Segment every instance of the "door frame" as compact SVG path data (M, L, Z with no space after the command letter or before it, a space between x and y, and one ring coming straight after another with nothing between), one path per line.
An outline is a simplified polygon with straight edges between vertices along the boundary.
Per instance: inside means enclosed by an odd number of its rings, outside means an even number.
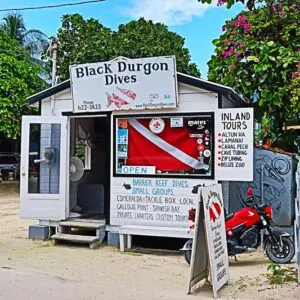
M68 117L68 121L67 142L67 165L69 165L70 156L71 136L71 119L86 118L106 118L110 116L111 115L106 113L98 114L80 114L66 113L61 114ZM70 181L68 176L66 184L66 217L69 218L70 216L70 211L71 207L70 206L71 199L70 198ZM104 212L106 216L106 209L104 206Z
M42 220L61 220L66 218L66 192L67 188L66 184L69 177L69 168L67 167L69 163L69 159L67 155L68 133L68 118L64 116L37 116L22 116L22 123L21 146L20 194L20 213L21 217ZM60 150L59 171L59 193L55 194L29 193L28 189L29 173L29 156L30 134L30 124L60 124L60 145L59 152ZM47 210L47 204L52 201L59 201L59 204L55 205L57 213L53 215L45 213ZM31 209L31 205L35 207L37 203L44 205L45 209L41 208L36 210ZM29 203L32 201L44 201L42 202L37 202ZM55 212L55 209L51 210Z

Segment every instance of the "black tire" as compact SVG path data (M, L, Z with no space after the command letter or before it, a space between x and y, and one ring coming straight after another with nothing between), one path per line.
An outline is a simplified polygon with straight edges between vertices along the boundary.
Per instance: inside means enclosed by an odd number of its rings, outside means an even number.
M187 263L190 265L191 260L191 256L192 250L184 250L184 257Z
M282 237L282 240L283 248L280 252L276 244L275 246L270 239L268 241L266 245L266 253L269 259L273 262L279 264L284 264L289 263L294 256L295 252L295 250L294 243L292 239L288 237Z

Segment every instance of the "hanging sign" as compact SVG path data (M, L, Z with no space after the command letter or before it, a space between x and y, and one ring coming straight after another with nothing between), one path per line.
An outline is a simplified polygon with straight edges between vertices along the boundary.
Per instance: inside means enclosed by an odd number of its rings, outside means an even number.
M229 265L227 249L227 245L225 227L224 204L222 194L222 189L221 184L217 184L201 188L199 195L199 202L197 208L195 223L195 228L191 261L190 270L188 293L190 293L193 286L203 279L210 277L214 297L217 297L217 291L229 281Z
M217 111L215 122L216 133L215 136L215 166L216 178L219 180L234 181L253 181L253 108L231 108L229 109L221 109Z
M104 111L127 110L131 109L135 110L150 109L173 108L177 106L177 87L176 64L174 56L165 56L163 57L154 57L135 59L131 59L120 57L110 61L78 65L74 65L70 67L70 73L73 103L73 112L95 112Z

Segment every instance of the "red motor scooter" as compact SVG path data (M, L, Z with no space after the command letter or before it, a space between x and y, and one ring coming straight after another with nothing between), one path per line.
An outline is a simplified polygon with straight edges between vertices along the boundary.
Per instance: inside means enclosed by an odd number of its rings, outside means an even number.
M225 222L228 252L229 256L236 256L236 255L257 249L261 244L263 242L263 246L269 259L274 262L279 264L288 263L293 257L295 253L294 241L288 233L284 233L271 227L272 215L272 207L269 205L258 205L254 197L252 188L249 188L247 192L247 207L241 209L233 213L226 215ZM192 238L185 243L183 249L185 259L190 265L192 249ZM189 221L195 222L195 209L191 209L189 212ZM263 240L261 242L262 231L264 231Z

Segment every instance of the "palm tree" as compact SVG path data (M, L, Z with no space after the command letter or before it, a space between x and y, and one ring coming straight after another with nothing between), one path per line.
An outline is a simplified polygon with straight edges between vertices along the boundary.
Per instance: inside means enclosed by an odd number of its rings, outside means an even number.
M32 61L33 63L38 65L41 67L41 71L40 76L48 83L50 79L50 68L48 63L42 59L44 55L49 47L49 43L47 35L41 31L37 29L31 29L27 30L25 26L24 20L22 15L16 12L7 14L2 20L4 21L0 24L0 28L7 32L10 37L18 42L20 46L26 49L30 52Z
M7 32L10 37L15 40L23 47L30 51L31 55L34 59L40 59L42 55L46 51L49 46L48 38L43 32L37 29L33 29L27 30L25 26L24 20L22 15L16 12L14 13L10 13L3 18L2 24L0 24L0 28Z

